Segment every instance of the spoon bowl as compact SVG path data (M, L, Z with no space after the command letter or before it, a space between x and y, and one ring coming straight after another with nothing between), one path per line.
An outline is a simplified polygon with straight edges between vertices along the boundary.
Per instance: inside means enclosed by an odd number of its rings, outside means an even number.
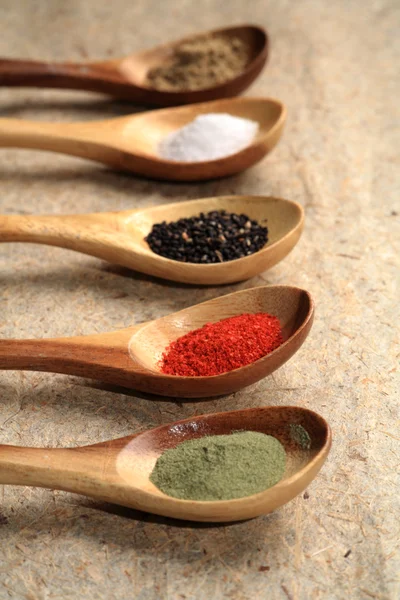
M118 169L157 179L180 181L203 180L218 178L238 173L256 164L276 145L281 135L286 117L286 110L283 104L277 100L264 98L231 98L223 100L152 111L101 121L95 121L80 123L51 123L33 122L15 119L0 119L0 147L12 147L45 150L72 155L100 162ZM234 116L250 119L258 123L259 129L253 141L243 149L223 158L197 162L182 162L167 160L160 157L158 151L159 144L165 136L187 124L200 115L210 113L228 113Z
M237 95L249 87L263 69L268 56L268 35L261 27L250 25L243 25L214 30L190 36L171 43L165 44L118 59L103 61L76 63L61 63L8 59L0 59L0 86L14 86L73 89L100 92L148 105L163 106L198 103ZM184 42L193 41L206 35L214 37L222 35L226 38L240 38L249 49L249 60L244 70L235 77L223 83L207 88L192 91L188 90L179 92L163 91L152 88L146 83L148 71L152 68L161 65L169 59L174 49Z
M78 251L151 275L175 281L199 285L216 285L237 282L254 276L272 267L280 261L293 249L300 237L303 228L304 211L298 203L274 197L240 196L224 196L170 204L137 210L82 215L52 216L29 216L21 215L0 216L0 242L32 242L63 247ZM145 240L154 224L164 221L172 221L216 210L224 210L238 214L244 213L269 229L268 243L259 251L246 257L221 263L204 265L177 261L162 257L152 251Z
M331 444L331 432L328 424L318 413L299 407L284 406L247 409L199 416L168 424L139 434L84 447L65 449L46 449L0 446L0 483L6 484L38 486L78 493L97 499L173 518L209 522L227 522L247 519L271 512L288 502L303 491L317 475L328 455ZM158 457L167 449L176 447L181 442L205 436L230 434L238 430L255 431L274 436L282 443L286 452L286 468L282 479L272 487L253 495L233 500L215 501L201 501L183 500L168 496L156 487L149 479ZM295 432L302 427L310 438L305 440Z
M299 288L286 286L263 286L240 291L213 299L147 323L110 333L67 338L28 340L0 340L0 369L22 369L60 373L88 377L154 394L173 397L194 398L212 397L232 393L258 381L270 374L282 365L300 348L311 328L314 312L314 303L309 293ZM160 371L159 361L168 344L185 334L206 324L237 315L258 312L266 312L277 317L281 325L284 342L269 354L246 366L214 376L190 377L166 375Z

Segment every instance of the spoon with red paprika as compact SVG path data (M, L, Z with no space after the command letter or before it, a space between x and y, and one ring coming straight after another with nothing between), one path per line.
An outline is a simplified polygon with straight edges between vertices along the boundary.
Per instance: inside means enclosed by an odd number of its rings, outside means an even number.
M314 304L309 292L296 287L284 286L262 286L224 295L152 321L114 332L77 337L48 339L0 339L0 369L14 369L60 373L92 378L153 394L176 397L194 398L209 397L232 393L265 377L280 367L298 350L308 335L313 321ZM171 343L184 335L205 325L245 313L267 313L279 319L282 333L282 343L268 354L244 366L212 376L185 376L166 374L161 371L160 363L164 353Z
M271 512L288 502L303 491L316 476L324 463L331 447L331 432L328 423L318 414L305 408L292 406L276 406L241 410L197 416L133 435L88 446L72 448L31 448L0 445L0 484L27 485L68 491L152 513L179 519L210 522L226 522L247 519ZM276 437L284 447L286 455L286 467L282 478L277 484L256 494L232 500L212 501L200 501L184 500L166 495L150 481L150 475L159 456L166 450L186 441L204 436L227 435L239 430L259 432ZM294 428L302 428L309 435L309 443L304 444L292 434Z

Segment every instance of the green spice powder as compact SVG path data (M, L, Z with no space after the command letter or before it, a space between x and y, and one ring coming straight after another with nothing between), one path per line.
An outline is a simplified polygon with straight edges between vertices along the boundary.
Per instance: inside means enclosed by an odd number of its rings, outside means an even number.
M167 450L159 457L150 477L151 482L167 495L182 499L204 501L226 500L244 497L260 492L276 484L282 477L285 469L286 457L284 447L276 438L259 432L245 431L228 435L208 436L183 442L175 448Z

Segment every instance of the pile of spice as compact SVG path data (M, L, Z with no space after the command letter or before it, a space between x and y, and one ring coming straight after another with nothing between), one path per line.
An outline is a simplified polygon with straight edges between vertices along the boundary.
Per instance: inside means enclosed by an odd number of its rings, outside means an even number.
M165 451L158 459L150 477L151 482L167 495L186 500L205 501L230 500L247 496L261 492L277 483L284 475L286 460L285 449L277 439L269 435L252 431L243 431L228 435L208 436L183 442L175 448Z
M183 262L206 264L219 263L230 261L250 255L264 247L268 240L268 229L244 214L229 213L224 210L210 212L168 223L164 221L153 225L152 230L145 239L152 251L163 257Z
M160 368L163 373L178 376L215 376L245 366L263 357L281 345L283 341L282 332L278 318L267 313L246 313L227 318L214 323L208 323L202 327L188 333L174 341L168 346L161 359Z
M158 149L159 156L166 160L182 162L200 162L219 159L226 157L242 150L252 142L258 131L259 126L257 122L225 113L207 113L198 116L191 122L179 129L170 133L161 140Z
M190 41L184 42L174 48L172 55L167 62L150 70L147 76L147 85L158 90L174 92L205 89L224 83L234 78L242 72L250 60L250 48L238 37L231 38L226 36L218 35L212 36L208 35L198 37Z

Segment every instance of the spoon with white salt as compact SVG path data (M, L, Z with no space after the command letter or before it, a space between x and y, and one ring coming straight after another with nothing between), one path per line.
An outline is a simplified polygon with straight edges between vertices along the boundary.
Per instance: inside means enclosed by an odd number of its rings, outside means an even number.
M222 177L238 173L254 165L273 149L280 138L286 117L286 108L280 101L266 98L231 98L176 108L157 110L109 120L80 123L51 123L33 122L15 119L0 119L0 147L11 147L37 149L72 155L100 162L118 169L129 171L152 178L181 181L202 180ZM182 161L182 149L192 153L195 140L196 156L191 155L190 162ZM175 160L164 157L167 150L174 153ZM203 146L207 138L210 146ZM198 137L192 138L197 131ZM221 130L224 134L223 144Z

